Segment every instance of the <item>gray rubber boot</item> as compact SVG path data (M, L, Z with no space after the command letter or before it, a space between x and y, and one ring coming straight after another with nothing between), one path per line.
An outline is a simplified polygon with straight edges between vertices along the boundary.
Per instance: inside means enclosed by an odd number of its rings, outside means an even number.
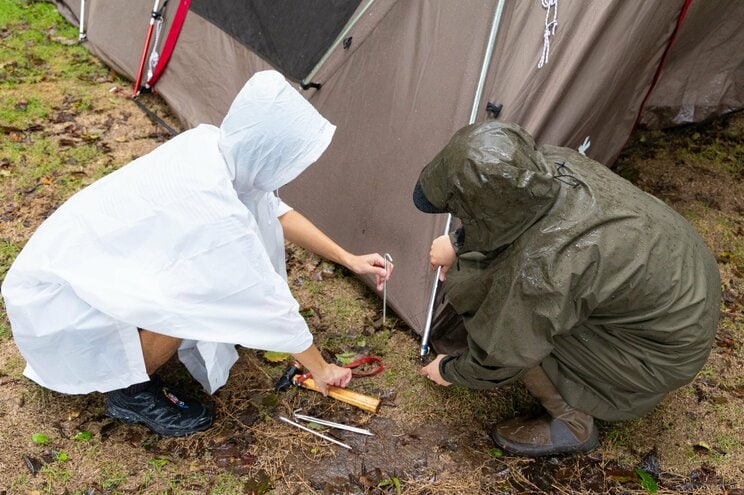
M598 433L592 416L578 410L567 404L540 366L529 370L522 376L522 381L532 395L539 400L548 413L539 418L514 418L497 424L490 434L497 445L510 453L527 456L540 456L564 454L586 453L598 447Z

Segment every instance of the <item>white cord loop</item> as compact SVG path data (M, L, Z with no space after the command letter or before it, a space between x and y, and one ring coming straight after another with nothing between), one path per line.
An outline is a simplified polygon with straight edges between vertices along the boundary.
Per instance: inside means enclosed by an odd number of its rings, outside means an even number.
M149 58L148 69L148 74L147 81L151 80L155 69L158 63L159 59L159 55L158 50L159 40L164 21L163 17L164 16L160 15L157 20L157 24L155 32L155 39L153 44L153 48Z
M586 156L586 151L591 145L590 137L586 136L584 141L583 142L578 148L578 152L583 155Z
M557 18L558 4L558 0L541 0L542 7L546 9L545 25L544 34L543 32L544 42L541 57L537 67L541 68L548 63L550 48L550 37L554 35L558 24ZM551 10L552 12L552 20L550 20Z

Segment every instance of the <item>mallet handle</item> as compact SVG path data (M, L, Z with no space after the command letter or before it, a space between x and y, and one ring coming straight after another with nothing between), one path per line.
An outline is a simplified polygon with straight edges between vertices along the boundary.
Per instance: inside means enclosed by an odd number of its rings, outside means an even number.
M378 398L362 394L346 389L338 387L328 386L328 396L362 409L366 411L374 413L378 412L380 406L381 400ZM319 392L321 391L312 378L308 378L299 384L305 388Z

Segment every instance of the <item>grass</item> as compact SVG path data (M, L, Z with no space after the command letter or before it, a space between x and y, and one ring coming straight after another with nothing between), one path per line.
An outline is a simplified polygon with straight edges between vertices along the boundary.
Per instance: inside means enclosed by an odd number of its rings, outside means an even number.
M51 109L47 101L38 94L26 94L23 98L12 92L6 92L0 100L0 119L5 125L17 127L21 129L26 129L32 124L48 117Z
M3 362L0 362L0 376L21 377L26 363L20 355L8 356ZM4 327L9 328L6 320L3 324ZM2 313L3 318L7 318L4 312Z
M15 0L0 0L0 26L6 26L1 30L3 42L0 46L0 81L5 89L23 83L35 83L65 78L94 79L105 75L110 71L102 64L92 59L84 47L76 44L78 33L75 27L63 19L55 9L42 2L21 3Z
M17 243L0 239L0 280L3 280L12 262L20 251L22 247Z

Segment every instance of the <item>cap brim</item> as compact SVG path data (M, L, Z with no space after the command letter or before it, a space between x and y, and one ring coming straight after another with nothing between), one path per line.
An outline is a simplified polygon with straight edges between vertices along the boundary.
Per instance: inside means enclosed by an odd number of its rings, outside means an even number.
M417 181L413 193L413 202L417 209L425 213L439 214L440 213L446 213L446 211L439 208L432 204L426 197L421 186L420 182Z

